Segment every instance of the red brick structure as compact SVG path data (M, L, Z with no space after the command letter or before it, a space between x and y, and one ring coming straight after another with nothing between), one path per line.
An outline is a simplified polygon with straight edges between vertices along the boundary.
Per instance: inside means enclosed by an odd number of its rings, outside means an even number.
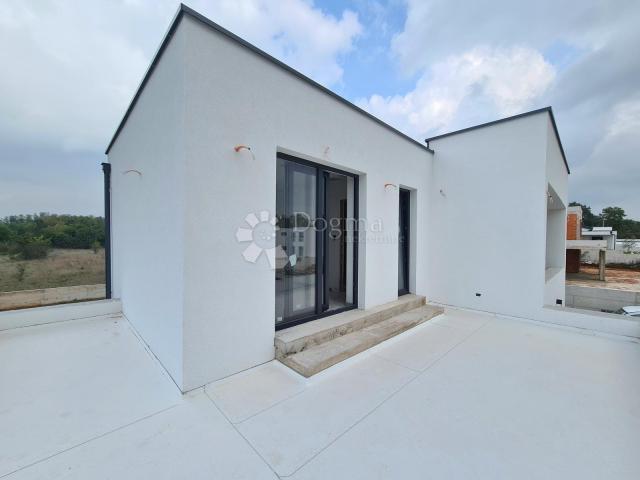
M582 227L581 223L582 217L581 207L570 207L570 208L567 214L567 233L566 240L577 240L581 239L581 231ZM578 249L566 249L566 273L578 273L580 270L580 265L581 251Z
M579 238L578 234L580 226L581 220L577 212L569 212L567 215L567 235L566 240L578 240Z

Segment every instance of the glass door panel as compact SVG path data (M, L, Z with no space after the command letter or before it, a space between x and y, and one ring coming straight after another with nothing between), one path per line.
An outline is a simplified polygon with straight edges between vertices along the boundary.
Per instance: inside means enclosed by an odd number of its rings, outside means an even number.
M325 184L325 203L324 216L327 227L324 239L324 274L323 311L335 311L354 305L354 259L355 237L355 181L353 177L333 172L325 172L324 178Z
M399 196L399 225L398 248L398 291L399 295L405 294L409 293L409 232L410 226L409 222L410 216L410 193L408 190L400 189Z
M316 281L317 263L316 232L312 227L316 217L317 207L317 168L278 158L277 167L276 215L278 228L276 238L276 325L314 314L316 310Z

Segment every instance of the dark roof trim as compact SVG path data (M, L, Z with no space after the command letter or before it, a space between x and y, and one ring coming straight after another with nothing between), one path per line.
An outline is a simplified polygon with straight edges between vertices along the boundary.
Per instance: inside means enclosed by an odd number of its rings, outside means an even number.
M143 90L184 15L188 15L269 61L330 96L359 113L419 147L433 153L432 149L407 135L337 94L272 56L212 21L184 4L180 4L178 11L133 98L111 140L105 152L108 154L125 124Z
M537 114L547 112L550 116L552 124L561 152L567 173L570 173L570 169L568 164L563 146L560 138L553 112L552 106L546 107L523 113L508 117L485 123L454 131L428 138L425 140L428 145L431 141L466 132L485 127Z

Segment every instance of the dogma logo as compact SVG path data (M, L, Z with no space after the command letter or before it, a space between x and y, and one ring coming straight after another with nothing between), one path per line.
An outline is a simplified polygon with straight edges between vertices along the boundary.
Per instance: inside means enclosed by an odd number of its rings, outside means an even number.
M236 232L236 238L238 242L251 242L245 249L242 254L245 260L255 264L264 251L271 269L275 268L275 236L278 228L276 225L276 218L271 216L268 211L261 211L258 215L251 213L245 217L245 222L251 228L239 227Z

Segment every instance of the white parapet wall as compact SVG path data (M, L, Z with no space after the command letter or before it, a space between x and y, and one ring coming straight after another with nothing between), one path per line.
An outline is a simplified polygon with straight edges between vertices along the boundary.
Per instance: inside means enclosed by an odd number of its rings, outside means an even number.
M626 249L628 249L632 252L640 253L640 239L621 239L617 238L615 245L616 250L623 251Z
M602 333L636 338L640 338L640 319L628 316L564 307L547 306L543 308L542 315L538 320L548 323L587 330Z
M640 292L616 289L583 286L571 285L566 285L566 306L601 311L599 310L616 311L625 306L640 305Z
M609 265L621 264L626 265L636 265L640 266L640 253L625 253L621 250L606 250L606 264ZM598 250L586 250L582 252L581 261L588 263L598 264Z
M6 292L0 292L0 309L1 311L66 303L73 302L102 299L105 298L105 284L96 284L94 285L82 285L62 287Z
M101 300L58 305L30 308L0 312L0 331L15 328L25 327L93 317L121 313L122 309L120 300L116 299Z

